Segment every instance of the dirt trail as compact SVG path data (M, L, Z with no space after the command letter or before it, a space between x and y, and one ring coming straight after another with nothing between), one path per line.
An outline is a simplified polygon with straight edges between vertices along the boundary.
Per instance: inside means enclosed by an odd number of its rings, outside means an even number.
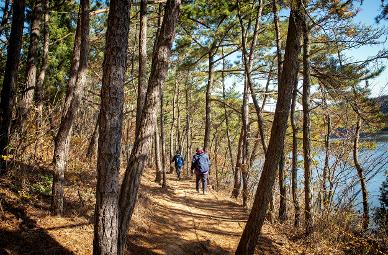
M178 181L174 175L168 175L168 190L163 191L158 183L153 182L154 173L147 172L143 177L137 204L131 223L128 239L129 243L128 254L151 254L165 254L170 255L193 254L202 255L233 254L236 248L247 218L247 214L243 208L233 200L212 190L206 195L199 194L194 190L194 180L186 180ZM10 187L11 181L2 180L0 185L0 254L37 254L41 255L62 254L74 254L81 255L92 254L94 193L84 185L66 189L66 212L64 217L56 217L49 214L49 200L37 197L29 199L27 203L21 201L17 194ZM298 254L296 245L288 240L269 225L265 225L258 245L257 254ZM90 198L85 199L88 193ZM77 197L77 188L79 193Z
M169 190L163 194L155 190L159 188L153 183L148 181L142 182L145 189L152 191L150 196L152 211L152 215L145 224L144 229L145 233L139 233L139 231L130 235L132 254L233 254L236 248L247 218L247 214L244 209L233 200L223 196L212 190L206 195L196 192L194 188L194 182L191 180L186 180L178 181L174 179L169 181ZM257 254L294 254L296 250L290 242L283 236L277 233L269 225L265 225L259 243Z

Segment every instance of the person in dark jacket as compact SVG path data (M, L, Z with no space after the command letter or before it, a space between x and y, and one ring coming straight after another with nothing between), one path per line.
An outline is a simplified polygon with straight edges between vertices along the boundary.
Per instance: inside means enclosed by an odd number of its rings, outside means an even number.
M202 182L202 188L203 194L207 194L207 182L210 166L210 160L208 156L201 147L197 147L196 153L193 157L192 161L191 170L195 172L196 178L196 189L198 193L199 191L200 182Z
M175 163L175 168L178 179L180 180L181 178L182 169L184 164L184 159L179 150L178 150L172 159L172 160L170 161Z

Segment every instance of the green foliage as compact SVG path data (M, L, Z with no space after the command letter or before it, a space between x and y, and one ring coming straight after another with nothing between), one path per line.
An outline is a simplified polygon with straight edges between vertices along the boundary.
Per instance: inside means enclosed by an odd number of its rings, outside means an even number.
M34 193L47 196L51 196L52 192L51 187L52 189L52 184L53 180L52 176L45 175L41 175L40 177L40 181L38 181L31 185L31 191Z

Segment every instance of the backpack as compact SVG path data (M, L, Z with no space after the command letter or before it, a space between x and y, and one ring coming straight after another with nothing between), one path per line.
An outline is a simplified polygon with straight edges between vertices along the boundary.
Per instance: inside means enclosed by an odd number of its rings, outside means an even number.
M181 155L176 155L175 162L176 166L178 167L182 167L184 163L184 161Z
M209 164L207 155L203 154L200 154L196 156L195 165L196 170L203 174L208 172L209 170Z

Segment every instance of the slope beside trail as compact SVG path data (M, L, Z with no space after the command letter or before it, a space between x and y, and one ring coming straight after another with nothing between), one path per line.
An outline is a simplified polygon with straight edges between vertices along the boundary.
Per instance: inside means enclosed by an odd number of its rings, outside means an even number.
M169 189L162 194L158 185L152 182L147 177L143 182L143 189L149 190L148 207L151 211L148 219L143 222L142 227L130 235L130 249L133 254L228 254L234 254L247 219L247 212L235 201L210 189L208 194L204 195L196 192L193 180L178 180L170 175ZM284 236L278 233L269 225L264 225L257 249L257 254L297 254L297 247ZM142 196L139 200L145 200Z

